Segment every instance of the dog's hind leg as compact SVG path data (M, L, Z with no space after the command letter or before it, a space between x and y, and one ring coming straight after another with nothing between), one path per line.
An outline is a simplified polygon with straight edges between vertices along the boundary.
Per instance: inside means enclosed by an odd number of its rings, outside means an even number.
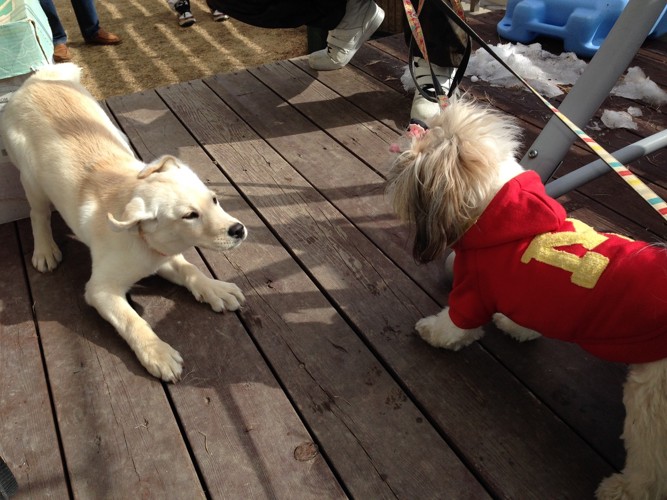
M43 272L54 270L62 259L62 254L53 238L51 226L51 202L42 189L30 182L22 174L21 179L30 207L30 215L34 244L34 249L32 259L32 264L38 271Z
M533 330L520 326L502 313L495 313L493 316L493 322L499 329L517 341L521 342L533 340L539 338L541 334Z
M181 377L183 361L179 353L156 335L148 323L139 316L129 304L125 297L126 290L119 287L118 289L97 283L94 275L86 286L85 298L88 304L94 307L104 319L111 323L135 353L142 365L154 376L172 383Z
M626 411L623 435L627 454L626 463L622 473L613 475L601 482L596 494L599 500L622 499L631 499L662 500L667 498L667 359L651 363L632 365L624 389L623 399Z
M179 254L172 257L160 266L157 272L162 277L172 282L187 288L199 302L206 302L217 312L228 310L232 311L237 310L244 301L244 296L237 285L210 278L205 275L195 266L186 260L183 255Z

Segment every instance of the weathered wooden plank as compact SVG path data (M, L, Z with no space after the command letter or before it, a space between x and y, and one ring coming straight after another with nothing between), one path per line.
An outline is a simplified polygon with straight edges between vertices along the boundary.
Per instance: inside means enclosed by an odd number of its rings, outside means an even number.
M185 360L185 374L182 380L168 389L205 481L207 493L215 498L285 498L300 490L303 498L344 498L344 493L315 444L235 314L229 313L221 317L195 301L184 288L169 284L158 278L143 281L147 288L133 292L132 298L142 309L142 315L150 322L159 326L162 338L178 348ZM204 267L198 254L194 251L187 254L190 261ZM300 456L300 450L312 450L305 456ZM155 289L160 290L160 297L154 296Z
M658 38L650 38L646 40L642 47L642 51L649 57L653 58L661 64L665 62L665 54L667 54L667 41L663 35L662 37Z
M132 299L142 306L144 317L152 324L159 324L161 337L179 349L185 360L185 375L182 381L168 388L206 484L207 492L214 497L243 498L288 498L298 491L301 498L333 498L345 496L320 452L303 453L314 448L313 440L236 315L232 313L220 315L197 303L186 290L156 278L148 281L157 289L163 291L164 298L152 297L149 289L133 292ZM211 161L153 91L139 94L108 99L113 111L142 158L147 162L161 154L175 154L196 168L199 174L220 194L221 204L236 215L226 204L229 199L238 197ZM232 268L223 254L217 257L216 273L219 279L239 278L238 284L246 289L247 279ZM209 274L200 256L194 250L187 253L189 260ZM245 244L234 252L244 257L248 251ZM251 242L255 232L255 225L250 228Z
M191 498L202 498L204 494L161 383L145 372L129 348L115 331L83 300L84 285L90 274L89 249L72 237L62 221L56 217L54 236L63 253L64 259L58 269L51 273L40 274L30 266L32 240L28 221L20 221L20 234L23 247L29 250L26 257L35 313L39 325L42 343L73 494L80 498L160 496L181 496Z
M3 373L0 379L0 453L14 474L19 485L19 493L16 498L64 498L68 494L66 477L64 472L45 373L42 362L38 337L30 306L30 296L24 273L22 256L14 224L2 224L0 228L0 326L0 363Z
M292 62L322 83L328 87L330 79L335 84L335 93L345 98L345 102L339 103L334 99L329 105L335 107L336 114L332 116L322 115L319 119L329 121L324 125L327 130L336 128L336 123L344 119L349 123L347 116L359 116L359 111L353 112L355 106L362 108L365 112L360 115L368 114L395 131L404 131L409 121L409 111L413 95L402 94L398 96L392 91L389 85L376 77L370 78L362 72L353 70L350 65L335 71L323 71L319 72L311 69L306 57L292 59ZM289 64L286 60L283 64L282 72L289 71L289 80L285 80L280 84L281 88L286 90L290 87L297 93L293 95L286 94L283 90L283 97L290 100L294 104L298 103L303 94L312 95L313 91L307 87L307 82L313 81L307 76L286 68ZM254 69L255 72L271 72L276 65L266 65ZM367 127L375 126L375 122L364 120ZM367 64L372 67L376 62L370 59ZM308 111L313 115L313 111L304 106L304 112ZM358 138L360 130L356 130L354 135ZM328 105L322 102L320 107ZM312 105L312 99L307 102Z
M473 346L462 353L448 353L429 348L412 334L414 322L420 317L438 310L438 306L364 238L301 177L260 141L237 117L245 114L239 108L236 115L198 83L192 82L188 90L160 92L170 106L231 177L293 253L339 306L346 316L402 381L446 436L496 494L510 497L530 493L537 499L560 494L574 496L590 496L598 481L610 471L609 466L545 408L479 346ZM324 157L321 166L328 166Z
M398 137L397 131L384 132L384 139L378 141L375 136L367 134L369 126L379 127L368 114L361 115L358 109L290 64L277 63L241 72L207 79L206 83L234 107L242 111L244 119L302 175L310 180L322 194L384 251L402 268L440 294L445 293L446 283L444 259L425 265L416 265L408 245L408 231L393 215L384 194L385 180L379 173L386 173L391 161L388 141L395 141ZM360 118L343 132L336 127L328 128L329 121L326 117L332 114L341 117L348 116L349 111ZM352 151L369 163L363 163L340 145L353 146ZM322 168L322 154L326 154L332 168ZM276 92L289 100L294 107L279 105L283 102ZM274 133L279 123L281 134ZM304 114L304 119L294 108ZM299 85L305 90L298 92Z
M229 211L240 217L250 228L250 237L237 251L224 255L205 251L206 259L218 273L235 272L248 297L248 303L241 313L244 321L332 465L350 493L361 498L391 498L397 496L430 496L439 491L450 491L463 498L484 498L485 492L437 434L425 417L411 402L308 277L242 199L225 188L223 202ZM236 187L267 193L262 203L272 206L299 204L308 193L290 179L283 178L284 162L255 138L227 108L225 117L218 115L219 102L213 93L200 83L193 82L158 90L170 107L178 111L179 118L189 121L193 115L217 136L215 129L223 122L234 135L234 139L244 151L243 155L218 161L225 171L234 163L234 168L246 169L258 163L271 165L269 177L281 185L279 194L266 190L274 184L267 179L255 179ZM191 164L212 186L222 190L227 183L221 173L211 173L206 162L196 161ZM161 130L161 126L140 127L135 124L124 128L135 144L154 144L154 139L146 140L144 135ZM174 135L170 139L171 146L182 152L192 139L189 135L177 141ZM146 96L143 108L161 114L155 101ZM209 103L204 107L196 96L203 91ZM207 142L209 148L227 148L225 144ZM293 230L301 233L308 229L295 225ZM292 169L289 175L299 176Z

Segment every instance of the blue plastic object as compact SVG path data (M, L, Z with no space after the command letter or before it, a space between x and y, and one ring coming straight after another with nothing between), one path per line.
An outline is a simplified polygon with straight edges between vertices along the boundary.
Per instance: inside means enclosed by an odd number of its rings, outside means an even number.
M508 0L506 12L497 27L499 35L509 40L521 43L530 43L540 36L548 36L563 39L565 51L573 52L582 57L592 57L597 51L625 7L629 0ZM667 7L651 31L650 36L661 36L667 32Z

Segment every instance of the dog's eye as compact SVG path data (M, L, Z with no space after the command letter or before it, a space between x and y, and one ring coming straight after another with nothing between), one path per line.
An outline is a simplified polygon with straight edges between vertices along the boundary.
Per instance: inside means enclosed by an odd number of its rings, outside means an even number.
M196 219L199 217L199 213L195 211L192 211L183 216L182 218L188 220Z
M219 204L218 203L217 197L214 196L212 199L212 200L214 204L215 205Z

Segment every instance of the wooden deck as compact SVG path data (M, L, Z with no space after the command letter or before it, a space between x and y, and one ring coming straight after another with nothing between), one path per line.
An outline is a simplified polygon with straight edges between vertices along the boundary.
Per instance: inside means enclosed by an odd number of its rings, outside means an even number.
M32 242L28 220L0 225L0 451L20 482L20 498L360 498L453 498L589 499L599 481L623 465L621 388L626 367L594 359L575 346L543 339L519 345L489 327L485 339L456 354L429 347L413 333L416 320L438 311L447 300L442 261L419 267L411 259L407 233L392 215L382 191L390 157L389 148L407 124L411 98L400 86L406 55L400 35L367 43L348 67L334 72L314 74L302 58L107 100L106 105L144 161L165 153L180 155L221 195L222 205L250 228L247 243L227 254L193 250L187 256L205 271L242 287L248 300L241 313L215 314L183 289L157 278L146 279L131 290L131 302L161 337L184 355L186 376L178 384L163 384L148 375L116 333L82 298L91 267L88 250L57 220L56 236L65 259L56 272L40 275L30 265ZM560 199L571 214L597 227L652 241L666 241L667 225L612 173ZM464 82L471 93L522 119L529 146L550 114L526 92ZM591 132L610 152L666 126L665 111L644 107L639 129ZM632 168L660 194L667 197L667 151L636 162ZM637 57L638 64L661 86L667 87L664 45L652 41ZM494 15L471 17L471 23L491 42L496 43ZM591 155L578 143L559 173L591 161ZM613 97L603 107L619 109L635 103Z

